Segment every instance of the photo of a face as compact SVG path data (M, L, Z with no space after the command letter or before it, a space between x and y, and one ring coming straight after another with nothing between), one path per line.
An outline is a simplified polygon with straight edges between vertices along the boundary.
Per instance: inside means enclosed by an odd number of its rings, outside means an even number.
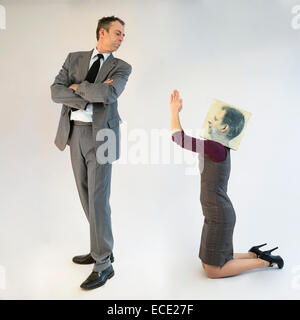
M222 101L214 99L212 103L206 118L202 127L200 136L203 138L221 143L221 144L234 150L238 149L248 121L251 115L251 113L241 109L228 104Z

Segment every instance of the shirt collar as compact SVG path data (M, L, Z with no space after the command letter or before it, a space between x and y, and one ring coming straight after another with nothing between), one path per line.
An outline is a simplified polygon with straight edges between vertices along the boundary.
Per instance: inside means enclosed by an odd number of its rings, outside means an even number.
M98 48L94 48L92 54L92 59L95 58L96 55L100 53L97 49ZM112 54L110 53L102 53L103 57L104 57L104 61Z

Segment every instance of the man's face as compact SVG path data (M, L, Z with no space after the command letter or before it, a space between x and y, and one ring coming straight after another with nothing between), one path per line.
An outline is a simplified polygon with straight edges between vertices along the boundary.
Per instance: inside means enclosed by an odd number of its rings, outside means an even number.
M120 46L123 40L125 35L124 32L124 27L119 21L115 21L110 24L109 30L108 32L104 29L100 29L99 32L99 42L101 42L101 46L104 52L113 52L117 50Z
M221 135L226 135L229 129L228 125L227 124L223 124L223 120L225 113L226 115L226 110L222 110L221 108L208 122L208 132L211 136L216 135L220 136Z

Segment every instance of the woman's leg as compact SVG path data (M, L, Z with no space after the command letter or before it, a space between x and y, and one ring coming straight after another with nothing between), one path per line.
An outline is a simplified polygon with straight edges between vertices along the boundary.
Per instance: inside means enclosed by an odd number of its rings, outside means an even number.
M261 268L265 268L269 266L269 262L261 259L259 258L247 258L249 259L245 258L240 259L233 259L224 264L222 267L215 266L209 265L202 263L205 271L208 277L211 278L220 278L233 276L253 269Z
M256 259L257 257L255 253L251 252L246 252L248 253L234 253L233 255L234 259Z

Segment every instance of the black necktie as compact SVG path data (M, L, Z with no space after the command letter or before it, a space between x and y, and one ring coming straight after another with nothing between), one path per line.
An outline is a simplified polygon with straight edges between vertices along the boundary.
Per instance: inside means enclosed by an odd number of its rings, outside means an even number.
M91 83L94 83L95 80L99 71L100 65L100 61L101 57L103 60L104 58L102 54L97 54L97 59L92 65L89 70L85 79L87 81Z

